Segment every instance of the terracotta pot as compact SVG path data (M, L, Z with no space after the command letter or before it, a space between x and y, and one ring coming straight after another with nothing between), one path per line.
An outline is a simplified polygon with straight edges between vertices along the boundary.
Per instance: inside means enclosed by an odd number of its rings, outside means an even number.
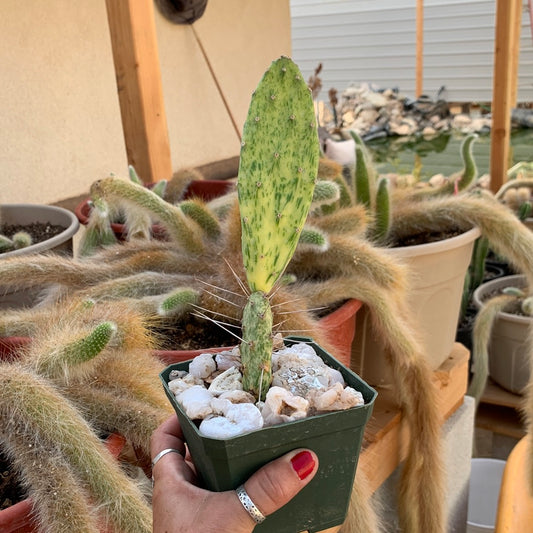
M288 504L268 517L266 521L255 528L257 532L293 533L297 531L320 531L339 525L345 520L350 498L365 426L370 417L377 393L356 375L307 337L289 337L284 341L289 344L304 342L312 346L325 363L341 372L347 384L362 393L365 403L354 408L317 415L284 424L264 428L226 439L208 438L199 433L197 426L186 416L168 387L169 374L173 370L188 370L188 362L170 365L160 375L165 391L177 414L189 449L202 482L209 490L222 491L235 489L255 471L266 463L292 450L299 448L310 448L321 458L318 472L308 485Z
M344 366L349 366L352 342L356 331L356 315L363 304L358 300L352 299L347 301L334 311L320 319L319 323L325 332L333 348L333 354ZM187 361L203 353L214 353L227 349L227 347L215 347L196 350L155 350L153 354L166 364ZM32 340L28 337L0 337L0 358L11 357L15 356L18 348L26 345Z
M18 224L23 225L37 222L63 226L65 230L59 234L44 241L16 250L0 254L0 260L13 257L37 253L50 252L59 253L72 256L73 252L73 237L79 229L79 223L76 217L72 212L60 207L36 204L5 204L0 206L3 224ZM31 306L38 296L39 289L25 289L23 290L11 290L3 291L0 295L0 309L13 308L18 308L26 306Z
M529 337L533 322L533 318L500 311L493 325L488 349L489 363L489 375L497 383L504 388L516 394L522 394L529 381L530 375L530 348ZM475 291L473 297L474 303L479 310L483 305L483 301L496 292L500 292L503 288L512 286L522 288L527 287L526 278L522 275L514 275L495 279L482 284Z
M334 356L345 366L349 366L350 362L352 341L353 341L356 329L356 314L362 306L362 302L352 299L347 301L336 310L320 319L319 323L321 328L325 331L326 335L332 346ZM166 364L170 364L187 361L203 353L216 353L229 348L227 347L216 347L196 350L158 350L154 352L156 356Z
M222 180L195 180L190 183L185 192L185 198L197 197L202 199L208 201L221 196L230 191L234 184L232 181ZM74 211L80 223L87 226L91 209L89 199L85 199L77 206ZM112 223L111 226L114 233L118 240L122 241L126 240L127 234L127 230L124 224L118 223ZM155 223L152 227L152 233L155 239L164 239L165 232L163 227ZM146 186L150 188L152 184Z
M390 249L388 253L397 258L409 268L411 287L408 294L408 303L416 330L420 335L431 370L437 369L450 355L455 340L465 276L471 257L474 241L480 234L478 229L474 228L458 236L432 243ZM384 385L392 382L392 370L388 362L383 344L372 332L369 309L365 305L356 316L357 334L353 343L351 367L371 385Z
M17 357L17 353L18 349L22 348L28 345L31 341L30 337L13 337L0 337L0 360L5 361L12 361Z

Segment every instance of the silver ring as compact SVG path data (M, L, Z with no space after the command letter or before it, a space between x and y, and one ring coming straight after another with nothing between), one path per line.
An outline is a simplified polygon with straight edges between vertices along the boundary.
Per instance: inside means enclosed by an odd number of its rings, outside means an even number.
M152 471L157 462L164 456L169 453L177 453L183 457L183 453L179 450L177 449L169 448L161 451L155 456L151 463L151 465ZM154 483L155 481L152 472L151 485L152 483L152 488L154 487Z
M180 450L176 449L169 448L163 450L156 455L152 461L151 464L152 469L153 469L157 462L165 455L172 452L177 453L183 457L183 453Z
M253 502L247 493L243 485L241 485L236 489L236 493L242 505L254 521L258 524L262 523L266 518L257 507Z

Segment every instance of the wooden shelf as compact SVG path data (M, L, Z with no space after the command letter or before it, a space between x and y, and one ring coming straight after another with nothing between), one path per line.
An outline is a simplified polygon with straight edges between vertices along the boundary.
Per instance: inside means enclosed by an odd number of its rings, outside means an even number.
M359 460L358 469L365 473L372 494L390 476L400 463L403 458L400 450L406 450L409 437L408 432L402 423L402 416L394 397L398 395L389 387L377 387L378 395L374 406L372 418L367 425L365 432L363 446ZM468 364L470 353L462 344L455 343L449 358L434 373L434 381L438 387L440 413L445 421L462 405L468 382ZM339 531L340 526L320 532L324 533L335 533Z
M512 393L502 388L491 379L489 378L487 385L481 399L481 403L520 409L523 400L523 396Z
M401 450L406 450L409 437L408 432L402 422L402 416L396 401L397 393L389 388L378 387L378 397L374 406L373 415L366 428L363 446L359 461L359 468L366 474L372 493L392 474L403 458ZM439 409L444 421L448 418L462 405L468 382L468 362L470 355L469 351L461 344L455 342L451 355L434 374L434 380L439 392Z
M521 395L514 394L504 389L498 385L489 378L486 388L480 402L476 415L476 427L488 430L498 434L509 436L518 439L520 439L526 435L526 430L520 412L523 400Z

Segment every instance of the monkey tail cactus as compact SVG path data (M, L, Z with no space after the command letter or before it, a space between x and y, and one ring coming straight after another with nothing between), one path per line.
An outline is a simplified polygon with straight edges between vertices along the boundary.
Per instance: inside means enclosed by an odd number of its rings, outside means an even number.
M273 62L265 73L253 95L244 127L238 176L238 192L242 232L242 252L248 286L252 293L244 310L242 319L243 339L241 350L244 374L243 386L259 398L264 397L271 381L272 317L268 295L292 258L311 205L318 168L319 146L312 96L296 64L285 56Z

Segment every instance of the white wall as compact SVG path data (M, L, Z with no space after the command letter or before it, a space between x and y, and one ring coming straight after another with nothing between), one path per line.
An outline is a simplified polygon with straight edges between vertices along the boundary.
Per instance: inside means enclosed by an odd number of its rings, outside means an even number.
M112 170L119 172L127 168L105 5L105 1L33 0L2 0L0 63L0 203L47 203L79 194L86 190L91 182L106 175Z
M87 193L92 182L113 172L126 176L127 164L107 19L105 0L2 0L0 63L0 203L51 203ZM240 142L191 27L171 24L156 11L156 26L173 169L204 164L239 155ZM209 0L204 16L196 22L194 28L208 56L238 129L242 128L252 92L271 61L291 50L289 0Z
M399 87L404 94L415 95L416 28L416 0L291 0L293 57L308 77L319 63L323 63L322 77L323 91L319 98L327 100L327 90L333 86L340 92L352 83L372 82L382 87ZM442 84L447 88L446 98L450 101L492 101L492 74L494 47L495 0L424 0L424 92L434 98ZM528 102L533 101L533 47L526 0L523 8L518 100Z

